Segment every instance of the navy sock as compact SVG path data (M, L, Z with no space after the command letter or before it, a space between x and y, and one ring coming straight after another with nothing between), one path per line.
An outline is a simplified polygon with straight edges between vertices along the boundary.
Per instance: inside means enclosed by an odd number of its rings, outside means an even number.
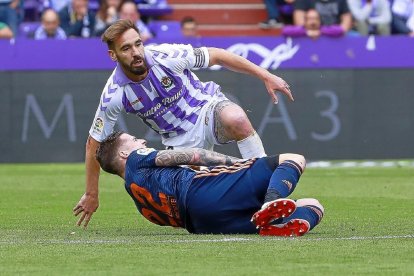
M303 206L297 207L297 208L293 214L287 218L283 218L283 220L281 221L277 221L276 223L282 224L287 222L293 219L303 219L309 222L310 226L310 229L312 229L317 225L318 225L321 220L323 216L322 212L318 207L309 205L310 206Z
M265 196L265 203L280 198L284 198L290 195L294 190L298 182L302 172L301 167L295 162L291 160L286 160L277 167L273 173L271 177L267 192Z

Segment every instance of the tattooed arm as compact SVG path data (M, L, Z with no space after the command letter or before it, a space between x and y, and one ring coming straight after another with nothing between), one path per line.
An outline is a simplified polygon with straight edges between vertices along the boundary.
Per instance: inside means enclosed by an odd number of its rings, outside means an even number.
M166 166L189 165L209 166L224 165L231 165L241 160L237 158L232 157L215 152L199 148L192 148L194 149L170 150L165 150L159 151L156 157L155 161L157 166Z

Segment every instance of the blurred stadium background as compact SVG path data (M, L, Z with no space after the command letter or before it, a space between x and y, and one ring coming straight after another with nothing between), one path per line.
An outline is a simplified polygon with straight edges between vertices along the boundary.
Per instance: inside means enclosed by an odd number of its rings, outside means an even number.
M291 151L300 152L312 160L351 159L387 159L412 158L414 154L414 118L412 110L414 96L410 80L414 71L414 55L413 38L406 35L380 36L365 36L347 35L335 38L323 36L315 40L306 37L292 38L280 35L280 28L260 29L257 22L266 19L266 11L263 3L259 0L215 1L200 1L196 4L185 0L172 0L141 9L141 13L147 16L155 36L145 44L167 42L222 47L241 55L282 77L290 83L296 100L292 103L282 99L279 105L272 105L262 83L256 79L216 68L197 72L201 80L213 80L220 84L230 98L244 107L263 140L268 152ZM0 162L79 162L83 160L84 144L97 106L100 93L114 65L107 56L105 46L96 38L72 38L65 40L32 40L23 31L12 40L0 39L0 74L2 99L0 106L4 113L0 122L1 129ZM155 147L161 146L160 139L133 117L125 116L118 127L145 138ZM190 13L197 21L200 35L196 37L183 37L179 28L179 20ZM30 6L28 1L26 5L28 15L32 12L31 19L39 17L39 6ZM237 148L225 146L215 149L230 154L237 155ZM99 3L91 1L89 5L96 8ZM22 22L23 26L34 22Z
M3 197L0 201L0 248L0 274L81 274L140 274L135 265L120 266L126 260L138 257L143 275L165 273L180 274L270 274L286 264L291 266L290 271L314 274L397 274L406 275L414 273L412 261L413 229L412 215L414 150L414 97L412 81L414 74L414 38L404 34L387 36L347 34L339 37L322 36L317 39L283 36L281 28L260 29L257 22L266 21L267 13L262 0L226 0L201 1L177 0L140 2L137 7L154 36L145 43L189 43L195 46L221 47L241 55L287 80L296 98L293 103L281 97L278 106L271 103L264 86L259 80L219 68L200 70L197 74L202 81L213 80L220 84L226 95L244 108L263 140L268 153L291 152L303 153L316 166L328 166L326 170L310 169L295 196L313 196L321 200L328 211L324 222L304 242L243 237L190 236L183 231L163 229L136 218L136 210L114 177L102 174L101 209L92 220L89 233L74 227L75 220L69 212L83 192L84 181L83 164L85 143L103 86L115 65L107 56L105 47L97 37L60 40L37 40L31 39L47 1L25 0L20 3L24 13L17 35L10 39L0 39L0 109L2 113L0 120L0 188ZM134 116L123 116L117 127L148 140L151 147L161 147L160 139ZM198 23L198 37L184 37L180 30L180 20L190 14ZM238 156L237 147L231 145L214 148L220 152ZM343 170L332 168L341 160L352 160L337 166L367 168ZM160 256L175 267L163 267L157 260ZM99 1L89 0L89 8L99 10ZM379 164L391 169L368 168ZM79 252L89 254L83 258L78 257ZM185 264L185 258L190 258L191 265ZM283 249L283 253L275 251L275 247ZM78 163L57 165L52 163ZM147 258L142 252L150 252Z

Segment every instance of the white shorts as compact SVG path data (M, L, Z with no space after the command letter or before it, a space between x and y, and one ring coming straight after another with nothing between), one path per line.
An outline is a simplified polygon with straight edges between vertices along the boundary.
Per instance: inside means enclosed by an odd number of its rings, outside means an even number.
M213 150L214 145L220 144L217 139L214 133L214 111L215 107L218 103L223 101L228 100L223 93L217 92L213 99L208 103L203 106L201 110L197 121L194 127L189 131L182 135L177 136L169 138L163 138L162 143L167 147L173 147L174 149L181 148L203 148L209 150Z

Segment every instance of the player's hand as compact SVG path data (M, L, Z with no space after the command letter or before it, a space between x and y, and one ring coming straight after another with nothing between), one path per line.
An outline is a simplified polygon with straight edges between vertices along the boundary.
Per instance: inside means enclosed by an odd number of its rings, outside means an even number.
M73 214L76 216L81 215L77 223L78 227L82 225L82 222L85 229L86 228L93 214L97 209L99 206L99 201L98 196L87 195L86 193L85 193L77 204L73 209Z
M269 74L268 76L264 81L268 93L272 99L273 103L277 104L278 103L278 99L276 93L280 92L284 94L292 101L294 101L294 99L290 90L290 86L288 85L286 81L279 77L270 73Z

